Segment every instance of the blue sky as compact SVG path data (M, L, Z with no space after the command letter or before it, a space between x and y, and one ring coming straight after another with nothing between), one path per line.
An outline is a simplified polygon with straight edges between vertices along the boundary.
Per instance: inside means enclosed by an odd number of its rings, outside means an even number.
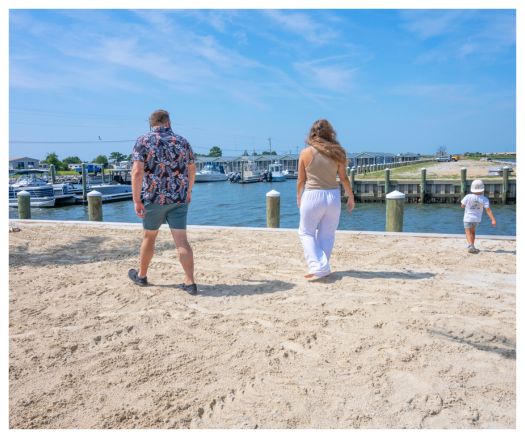
M196 152L204 153L217 144L227 156L268 149L268 137L278 153L296 152L302 148L310 125L318 118L327 118L334 125L340 140L349 152L373 151L434 153L443 144L451 152L480 151L508 151L516 149L516 97L515 12L511 10L13 10L9 11L10 155L43 158L47 152L56 152L62 158L75 154L86 160L115 151L130 153L135 138L148 130L147 117L155 108L165 108L171 113L174 130L187 138Z

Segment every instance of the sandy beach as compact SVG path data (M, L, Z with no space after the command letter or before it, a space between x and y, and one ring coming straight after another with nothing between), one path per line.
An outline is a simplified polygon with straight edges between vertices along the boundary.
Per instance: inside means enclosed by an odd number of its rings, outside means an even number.
M298 236L294 231L193 228L188 233L194 250L199 294L193 297L173 287L182 281L182 273L168 229L161 229L149 275L150 287L143 289L128 282L127 270L137 266L141 225L127 227L13 222L21 231L9 233L9 424L11 428L514 428L516 424L516 322L515 307L516 241L478 238L479 255L467 255L464 237L424 237L343 232L337 234L330 277L313 283L301 278L306 269Z

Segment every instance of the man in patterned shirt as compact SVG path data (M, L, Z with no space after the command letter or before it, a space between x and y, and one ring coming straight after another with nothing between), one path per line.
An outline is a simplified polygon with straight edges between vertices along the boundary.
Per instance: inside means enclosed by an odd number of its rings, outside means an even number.
M140 270L130 269L128 275L133 282L141 286L147 286L147 271L154 252L154 245L160 226L167 222L171 231L185 275L184 281L179 287L192 295L197 293L197 287L194 280L194 265L192 249L187 239L186 229L188 206L191 200L191 194L195 179L195 168L193 152L187 140L172 132L168 112L164 110L156 110L150 117L150 132L138 138L132 151L132 189L135 212L143 221L143 239L140 251ZM140 199L142 188L144 202Z

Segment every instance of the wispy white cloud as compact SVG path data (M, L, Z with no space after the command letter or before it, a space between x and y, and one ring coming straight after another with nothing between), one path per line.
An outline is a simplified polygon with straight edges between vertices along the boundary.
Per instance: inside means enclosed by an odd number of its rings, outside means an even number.
M473 87L468 84L447 84L404 84L393 87L390 89L390 93L396 95L401 95L441 101L456 102L468 102L472 103L476 101L476 99L473 95Z
M457 10L405 10L400 12L400 16L402 20L402 27L423 39L441 36L452 33L465 18L466 14L465 11Z
M445 62L454 59L465 59L475 56L482 60L490 59L493 55L501 53L515 46L515 15L513 11L490 11L456 10L436 11L432 10L422 11L400 11L403 28L422 40L437 38L439 42L431 48L427 47L416 59L417 63L438 62Z
M37 53L42 43L57 54L46 60L48 74L36 70L28 51L18 58L12 56L11 61L16 68L17 79L11 81L11 87L38 89L66 88L93 89L100 87L137 92L158 82L169 89L197 95L223 94L260 110L268 110L271 106L268 102L275 98L303 98L322 106L332 99L338 99L341 92L348 92L355 85L356 67L349 62L357 54L347 41L337 42L335 53L342 50L342 54L312 61L310 47L318 47L319 43L335 37L334 33L305 14L274 11L256 11L238 26L236 14L180 11L137 10L127 12L128 16L111 17L109 13L97 11L95 16L85 16L74 10L68 18L67 27L61 23L43 20L42 24L29 14L19 17L25 28L30 28L39 42L33 44L32 53ZM263 62L258 52L252 53L223 39L215 31L227 30L230 36L236 33L246 43L249 21L261 19L261 15L271 17L271 22L285 20L292 31L300 34L302 38L315 40L316 44L306 45L305 54L295 54L297 60L282 64ZM187 17L196 15L199 21L210 24L204 29ZM96 17L97 26L90 25Z
M347 56L337 56L319 59L312 61L295 63L294 67L301 76L307 81L309 85L314 87L328 90L334 92L348 92L354 87L356 75L358 69L346 62Z
M315 21L308 15L298 12L285 12L277 10L267 10L263 13L280 26L280 30L285 30L298 36L315 45L321 45L329 43L338 37L339 33L324 23Z

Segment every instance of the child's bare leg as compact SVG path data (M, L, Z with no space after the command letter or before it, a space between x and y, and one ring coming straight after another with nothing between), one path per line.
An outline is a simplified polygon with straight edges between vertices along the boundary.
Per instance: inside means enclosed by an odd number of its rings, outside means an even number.
M466 239L468 244L470 245L474 245L474 240L475 238L474 233L474 229L472 228L465 228Z

